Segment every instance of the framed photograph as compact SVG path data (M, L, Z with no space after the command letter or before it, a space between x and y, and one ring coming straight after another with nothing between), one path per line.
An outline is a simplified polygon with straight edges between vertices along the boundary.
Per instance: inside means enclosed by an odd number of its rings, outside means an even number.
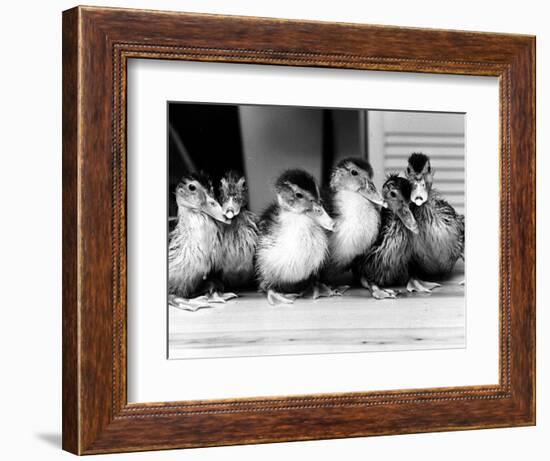
M535 417L535 38L528 36L87 7L76 7L63 13L63 448L77 454L85 454L533 425Z
M466 333L464 272L465 148L465 114L292 106L172 102L168 103L168 261L168 358L215 358L403 350L466 348ZM219 204L200 213L189 202L203 186ZM129 198L128 218L137 217L136 228L148 226L152 210L141 212L140 205ZM129 254L129 275L136 274L136 285L150 290L150 273L138 271ZM212 265L206 268L192 256L193 248L202 249L204 237L212 240L204 245ZM443 240L429 233L433 218L448 222ZM129 189L133 197L144 187L137 174ZM147 133L146 129L129 122L128 133ZM430 146L430 155L408 151L416 146ZM136 138L128 152L138 152L143 141ZM130 78L143 71L139 63L129 71ZM138 305L147 293L138 292L132 302ZM143 127L159 115L149 111ZM415 169L410 181L398 173ZM137 308L137 318L152 311ZM158 220L159 234L164 231L165 221ZM423 206L429 194L433 207ZM134 233L138 249L142 238ZM142 167L149 177L152 166ZM143 237L143 246L154 237ZM153 251L167 254L161 246ZM428 191L431 176L435 187ZM195 272L186 266L197 264Z

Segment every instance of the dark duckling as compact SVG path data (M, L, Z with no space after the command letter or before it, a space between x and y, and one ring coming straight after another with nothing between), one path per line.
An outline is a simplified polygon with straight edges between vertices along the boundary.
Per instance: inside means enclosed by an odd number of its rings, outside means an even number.
M225 217L231 224L221 224L221 239L222 253L220 269L222 281L226 287L233 289L249 287L254 281L254 257L256 250L258 235L257 216L246 208L247 204L247 189L245 177L231 170L222 177L219 188L219 200Z
M169 268L168 281L169 304L180 309L193 311L203 307L210 307L208 296L190 297L207 292L210 274L220 265L221 251L221 232L217 222L228 223L223 214L222 208L214 197L214 192L211 180L203 173L194 173L183 176L175 191L178 213L176 226L169 236L168 263Z
M327 269L327 274L337 275L349 270L355 258L368 252L379 235L381 220L380 211L384 204L382 197L377 190L373 182L373 171L371 165L365 160L358 158L347 158L340 161L334 168L331 174L329 189L326 199L329 212L335 223L334 232L330 233L329 241L330 257ZM328 279L334 277L327 275Z
M302 170L288 170L278 178L275 185L276 201L262 215L259 226L260 233L256 257L256 272L261 290L267 293L269 304L292 303L299 293L309 288L316 283L328 255L328 237L325 230L333 230L333 221L322 206L318 187L314 178L308 173Z
M418 232L418 226L409 206L411 186L407 180L396 175L390 175L384 184L382 190L383 198L388 208L381 211L381 227L377 240L366 254L356 259L354 263L354 269L360 277L360 281L363 286L371 291L374 299L395 298L397 293L393 290L380 288L390 286L405 285L409 278L409 271L412 255L412 236Z
M464 217L455 212L454 208L432 188L434 172L429 157L422 153L413 153L408 160L406 175L411 185L411 209L419 227L419 233L413 238L413 254L414 272L417 277L426 278L434 277L440 279L449 275L460 257L464 258ZM408 285L408 291L422 291L427 292L440 285L436 283L426 282L414 277Z

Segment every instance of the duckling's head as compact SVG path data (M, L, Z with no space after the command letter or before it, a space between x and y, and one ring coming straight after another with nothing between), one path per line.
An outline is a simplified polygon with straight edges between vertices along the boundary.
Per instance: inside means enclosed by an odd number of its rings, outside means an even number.
M373 182L373 170L370 164L365 160L358 158L346 158L337 163L331 174L330 184L330 188L335 192L344 190L359 193L366 199L380 206L385 206L382 199Z
M275 186L278 204L283 210L306 215L313 219L317 224L330 231L334 230L334 223L322 205L318 186L313 176L303 170L295 169L284 172L277 180Z
M411 195L411 185L407 179L394 175L390 175L384 184L382 190L383 197L388 207L403 223L408 229L414 233L418 233L418 225L410 209L409 204Z
M219 200L225 217L230 220L239 214L242 207L246 206L247 202L247 189L245 177L234 171L229 171L221 178L219 189Z
M431 167L429 157L422 153L414 153L409 156L406 172L406 175L412 187L411 196L411 201L418 206L420 206L426 202L430 191L432 187L434 171Z
M212 183L209 177L203 173L191 173L182 177L175 190L176 202L179 210L185 209L203 213L221 222L228 223L222 212L222 208L215 198Z

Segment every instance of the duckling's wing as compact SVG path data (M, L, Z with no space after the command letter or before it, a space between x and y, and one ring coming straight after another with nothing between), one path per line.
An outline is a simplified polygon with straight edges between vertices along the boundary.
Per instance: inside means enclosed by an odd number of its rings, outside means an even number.
M388 209L384 208L381 211L381 218L379 231L378 236L372 247L375 248L380 246L383 242L387 233L395 219L393 212Z
M460 257L464 260L465 236L465 216L457 213L453 207L445 200L441 198L439 198L434 201L434 210L447 226L453 229L453 232L456 237L453 247L455 252L456 258Z
M464 220L462 216L462 220L459 215L455 210L444 198L438 197L433 202L433 209L435 213L442 217L445 221L449 222L456 223L457 226L464 225Z
M464 255L465 247L465 216L463 215L458 215L459 223L460 243L460 251L461 257L464 261L465 257Z

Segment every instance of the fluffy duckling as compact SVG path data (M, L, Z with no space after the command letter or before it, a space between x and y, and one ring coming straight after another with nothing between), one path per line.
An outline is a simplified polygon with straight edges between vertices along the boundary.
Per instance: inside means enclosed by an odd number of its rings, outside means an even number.
M168 282L169 304L177 308L194 311L203 307L210 307L207 296L200 296L190 299L189 297L208 291L205 287L212 272L219 266L221 254L221 241L220 228L215 222L227 223L221 207L214 197L214 192L211 180L206 175L193 173L183 177L177 186L175 191L178 213L176 226L169 236L168 260L169 266Z
M240 175L235 172L231 171L222 176L219 187L219 200L225 218L231 222L227 225L221 224L222 237L221 241L222 255L220 268L222 280L225 286L234 289L249 286L254 280L254 258L258 237L257 218L255 214L246 209L248 192L244 176Z
M355 258L367 252L376 240L378 236L381 222L380 211L384 205L382 197L377 190L372 180L373 172L371 165L365 160L358 158L347 158L340 161L332 170L327 200L331 215L335 222L334 231L329 238L330 258L327 269L328 274L339 274L350 269L351 265Z
M318 187L314 178L308 173L302 170L288 170L278 178L275 185L276 201L265 211L260 220L259 229L260 233L256 256L256 271L261 290L267 293L269 304L292 303L299 293L315 284L328 255L328 239L325 230L333 230L333 221L322 206Z
M413 238L413 260L415 274L419 277L446 277L452 270L459 257L464 257L464 216L457 214L452 206L445 200L432 188L434 172L428 156L421 153L414 153L409 157L406 172L407 178L411 185L411 209L419 227L419 233ZM407 287L409 291L421 291L428 292L441 285L436 283L426 282L413 277Z
M357 259L354 263L354 269L360 277L361 284L370 291L375 299L395 298L396 294L393 290L380 288L385 286L404 285L409 280L409 268L412 256L412 238L418 231L418 226L409 206L411 187L407 180L396 175L390 175L384 184L382 190L383 198L388 208L381 211L381 226L378 238L367 253Z

